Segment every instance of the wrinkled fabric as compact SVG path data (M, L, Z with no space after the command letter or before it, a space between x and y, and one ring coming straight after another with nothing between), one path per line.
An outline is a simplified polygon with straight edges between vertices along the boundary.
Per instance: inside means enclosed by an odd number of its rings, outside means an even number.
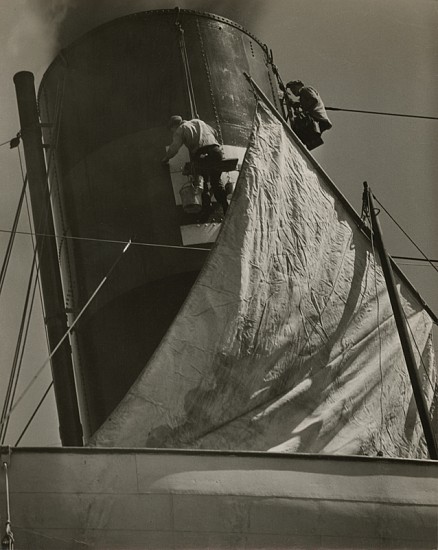
M414 457L425 455L421 428L380 264L369 242L343 204L337 199L332 186L311 158L266 108L259 104L254 129L230 209L216 243L188 297L158 349L117 409L94 435L90 443L99 446L196 448L369 455L382 451L385 456ZM404 282L397 280L402 303L415 342L414 349L427 401L430 405L437 380L431 336L432 321Z

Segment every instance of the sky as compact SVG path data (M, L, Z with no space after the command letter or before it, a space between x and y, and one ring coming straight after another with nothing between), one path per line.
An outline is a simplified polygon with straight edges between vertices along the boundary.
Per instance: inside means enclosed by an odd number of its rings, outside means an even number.
M33 71L37 84L59 49L101 23L137 11L176 7L202 10L227 17L242 25L273 50L274 58L284 81L299 79L319 90L327 107L438 117L438 1L424 0L197 0L0 0L0 31L3 46L0 52L0 144L10 139L20 130L12 75L21 70ZM329 113L334 128L324 135L325 144L311 153L360 214L363 181L367 181L380 201L429 258L438 260L438 153L438 120L395 117L334 111ZM14 353L32 255L30 237L18 235L0 300L0 400L2 404ZM11 230L22 182L17 150L4 145L0 150L0 231ZM39 298L35 303L17 396L48 356ZM60 446L54 399L51 391L20 445ZM438 273L430 267L417 262L397 261L402 269L434 312L438 315ZM50 381L50 369L47 368L11 416L6 443L13 445ZM418 252L383 212L380 218L387 250L393 256L419 256ZM2 262L9 236L6 232L0 232L0 255ZM27 215L23 214L18 229L28 231Z

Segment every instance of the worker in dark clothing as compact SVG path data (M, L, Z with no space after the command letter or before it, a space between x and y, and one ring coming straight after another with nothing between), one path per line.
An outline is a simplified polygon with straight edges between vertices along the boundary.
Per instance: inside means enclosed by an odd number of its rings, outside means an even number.
M224 158L222 149L215 136L214 130L207 124L200 119L184 120L179 115L175 115L170 118L168 126L172 133L173 139L162 162L166 163L177 154L183 144L188 148L191 160L194 162L196 173L204 178L204 188L202 196L203 206L203 210L209 209L210 205L210 196L208 188L209 181L215 198L222 207L225 215L228 208L227 194L221 181L221 177L222 171L217 166Z
M299 80L287 82L286 90L290 92L300 100L295 102L287 92L287 96L289 101L294 108L298 107L314 121L317 125L317 129L321 135L323 132L332 128L332 124L328 117L324 104L318 92L313 88L309 86L306 86Z

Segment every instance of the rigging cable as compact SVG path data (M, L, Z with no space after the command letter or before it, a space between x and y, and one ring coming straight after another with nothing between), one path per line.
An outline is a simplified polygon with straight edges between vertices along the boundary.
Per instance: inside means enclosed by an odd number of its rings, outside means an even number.
M276 77L278 86L283 95L280 98L280 104L283 118L291 124L294 118L294 116L292 112L292 108L290 104L286 99L286 94L287 92L286 87L281 77L278 67L274 64L273 59L273 53L271 49L270 53L269 62L271 65L273 73Z
M5 472L5 481L6 503L6 513L7 515L6 520L5 531L5 535L2 539L1 543L3 548L7 548L9 550L13 550L14 544L14 537L12 531L11 525L10 504L9 478L8 475L8 464L5 460L3 463L3 468Z
M374 234L370 217L370 208L369 195L365 190L363 194L362 213L362 219L367 220L370 226L370 237L373 261L373 266L374 282L376 302L377 332L378 332L379 352L380 389L380 448L378 452L378 456L383 456L383 431L384 423L383 388L384 384L382 362L382 341L380 327L380 303L377 282L376 255L374 244Z
M438 272L438 268L434 265L434 261L430 260L427 256L413 240L401 226L393 217L378 199L373 193L373 196L376 201L379 205L389 217L396 225L408 239L422 255L425 261L426 261L431 265L434 270Z
M22 439L31 423L32 422L43 403L49 392L53 386L53 380L52 380L43 395L33 412L31 416L21 433L14 446L17 447Z
M0 427L2 427L39 377L56 352L70 334L86 310L107 280L131 245L131 241L129 241L124 248L118 257L114 262L91 296L82 308L79 313L61 339L51 352L44 362L38 369L19 397L11 408L6 418L1 420Z
M438 117L434 116L417 115L411 114L397 113L393 113L381 111L375 111L359 109L353 109L334 107L327 107L326 105L325 109L329 111L348 112L364 114L369 114L387 116L401 117L406 118L412 118L430 120L438 120ZM286 88L282 80L277 66L273 62L273 56L271 50L271 58L270 62L272 66L273 71L277 78L280 90L285 92ZM284 111L283 114L284 117Z
M376 111L363 110L332 107L325 107L325 109L331 111L352 112L356 113L369 114L398 117L409 118L425 119L430 120L438 120L438 117L415 115L408 114L392 113Z
M31 313L34 300L36 287L36 278L31 298L31 289L35 263L33 263L31 277L29 280L19 331L8 385L1 417L2 422L0 430L1 438L1 444L3 445L5 441L10 416L8 413L11 409L13 405L24 353L26 341L30 324ZM29 308L29 303L31 304Z
M397 261L397 265L400 266L404 266L420 268L425 267L429 267L431 266L427 263L421 263L423 264L408 262L403 262ZM393 258L394 260L394 256L390 256Z
M185 43L184 30L179 20L179 8L176 8L177 12L177 20L175 21L175 25L179 32L179 45L182 57L183 64L186 80L187 89L188 91L191 114L191 118L199 118L197 110L193 85L188 57Z
M436 271L438 272L437 267L433 264L437 262L436 260L430 260L427 256L408 234L395 219L383 205L379 200L373 193L373 197L379 205L383 210L402 232L415 247L420 253L424 258L424 260L417 258L412 258L400 256L396 256L392 258L400 258L416 260L420 261L427 261L430 266ZM437 324L436 316L430 308L429 309L423 301L423 307L425 307L432 318L434 323Z
M21 235L41 236L43 237L54 238L52 237L68 240L68 239L75 240L97 242L112 244L126 244L126 241L113 239L94 238L90 237L66 236L68 235L61 236L54 234L37 233L33 232L20 231L16 231L16 234ZM176 245L170 245L154 243L148 243L137 241L133 241L130 243L134 246L150 247L174 249L182 250L205 251L211 252L211 248L195 247ZM0 233L8 233L11 231L0 229Z
M11 255L16 234L16 230L18 226L19 220L26 191L27 183L27 175L22 188L19 200L11 230L9 231L10 235L5 254L2 266L0 272L0 296L3 289L4 283L6 277L6 273L8 268Z
M403 256L399 256L391 255L392 258L396 260L405 260L418 261L422 262L424 261L428 261L428 263L438 263L438 260L434 259L430 259L426 260L422 258L411 257ZM414 264L403 264L406 265L416 265Z
M34 248L33 257L23 309L17 341L12 365L1 416L1 421L8 417L8 412L13 404L25 349L25 344L29 329L35 294L37 277L36 252ZM9 419L1 426L0 433L0 439L2 445L4 443L9 422ZM23 191L25 191L27 178L24 174L21 156L19 151L20 166L23 182ZM34 287L32 292L32 282L35 275ZM22 200L21 199L20 208L21 213ZM17 222L20 216L16 216Z

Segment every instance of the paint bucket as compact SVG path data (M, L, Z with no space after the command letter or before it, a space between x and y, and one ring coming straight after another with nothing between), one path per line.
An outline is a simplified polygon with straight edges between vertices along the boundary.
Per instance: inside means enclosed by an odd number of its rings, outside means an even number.
M225 185L225 190L227 197L228 200L231 200L235 187L235 183L233 181L229 180Z
M181 187L180 194L183 208L186 213L191 214L195 214L199 213L202 209L202 188L198 186L194 187L193 183L189 181Z

